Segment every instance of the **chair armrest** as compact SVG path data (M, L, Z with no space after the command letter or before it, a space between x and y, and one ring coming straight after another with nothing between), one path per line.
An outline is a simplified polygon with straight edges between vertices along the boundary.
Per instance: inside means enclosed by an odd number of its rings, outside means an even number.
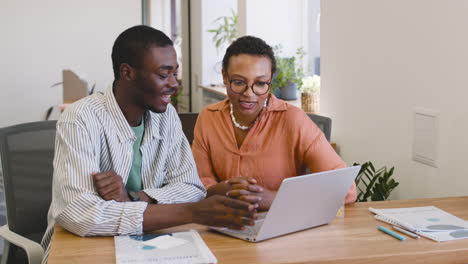
M28 264L40 264L44 255L44 251L40 244L36 242L15 233L8 229L8 225L3 225L5 226L0 227L0 237L2 237L10 243L22 248L26 251L28 258Z

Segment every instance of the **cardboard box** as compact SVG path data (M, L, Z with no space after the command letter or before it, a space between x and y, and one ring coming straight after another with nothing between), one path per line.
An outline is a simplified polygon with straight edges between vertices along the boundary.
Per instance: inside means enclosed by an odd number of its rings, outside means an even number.
M71 70L65 69L63 72L63 100L64 104L69 104L81 99L87 96L89 92L88 91L88 82L79 76Z

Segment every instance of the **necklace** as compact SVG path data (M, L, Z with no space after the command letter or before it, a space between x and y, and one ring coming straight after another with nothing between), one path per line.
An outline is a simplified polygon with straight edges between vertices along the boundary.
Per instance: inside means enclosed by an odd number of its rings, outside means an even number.
M236 127L242 130L247 130L251 128L252 127L247 126L243 126L241 125L237 122L233 113L233 106L231 102L230 107L230 113L231 119L235 127ZM252 125L253 126L257 121L264 108L267 106L268 100L269 99L266 99L263 106L261 111L260 111L258 115L254 121Z

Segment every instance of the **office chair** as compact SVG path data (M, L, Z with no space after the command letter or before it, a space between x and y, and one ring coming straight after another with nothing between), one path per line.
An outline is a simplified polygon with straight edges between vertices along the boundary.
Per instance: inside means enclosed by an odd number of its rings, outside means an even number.
M44 251L39 243L47 227L47 213L51 202L54 148L56 121L42 121L17 125L0 129L0 152L3 175L7 217L7 225L0 227L0 236L5 239L4 252L2 258L2 263L19 263L26 260L25 255L21 256L20 247L27 253L27 260L29 264L41 263Z
M198 115L198 113L179 113L179 117L181 121L182 125L183 131L189 142L191 146L194 138L194 129L195 125Z
M321 129L325 136L328 141L330 142L331 134L331 128L332 122L331 118L314 114L310 113L307 113L307 114L312 121Z
M194 130L195 124L199 113L179 113L179 117L181 121L182 125L183 131L188 140L191 145L194 137ZM307 113L310 119L321 129L328 141L330 141L331 133L331 128L332 120L328 117L318 115L310 113Z

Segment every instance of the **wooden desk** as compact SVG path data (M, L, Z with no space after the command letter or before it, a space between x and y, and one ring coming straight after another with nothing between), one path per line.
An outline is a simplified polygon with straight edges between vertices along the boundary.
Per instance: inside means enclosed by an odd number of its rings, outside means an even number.
M408 200L364 203L358 203L345 207L345 218L335 219L331 224L276 238L257 243L252 243L222 235L208 230L204 226L194 225L189 225L168 229L162 232L184 231L190 228L197 229L220 263L312 263L418 263L422 264L439 263L468 263L468 239L438 243L424 238L414 239L408 237L406 241L400 241L377 230L377 225L388 226L387 224L377 221L367 209L370 205L377 208L423 206L433 205L464 219L468 219L468 197ZM49 264L66 263L115 263L113 237L83 238L73 235L57 225L52 240Z

